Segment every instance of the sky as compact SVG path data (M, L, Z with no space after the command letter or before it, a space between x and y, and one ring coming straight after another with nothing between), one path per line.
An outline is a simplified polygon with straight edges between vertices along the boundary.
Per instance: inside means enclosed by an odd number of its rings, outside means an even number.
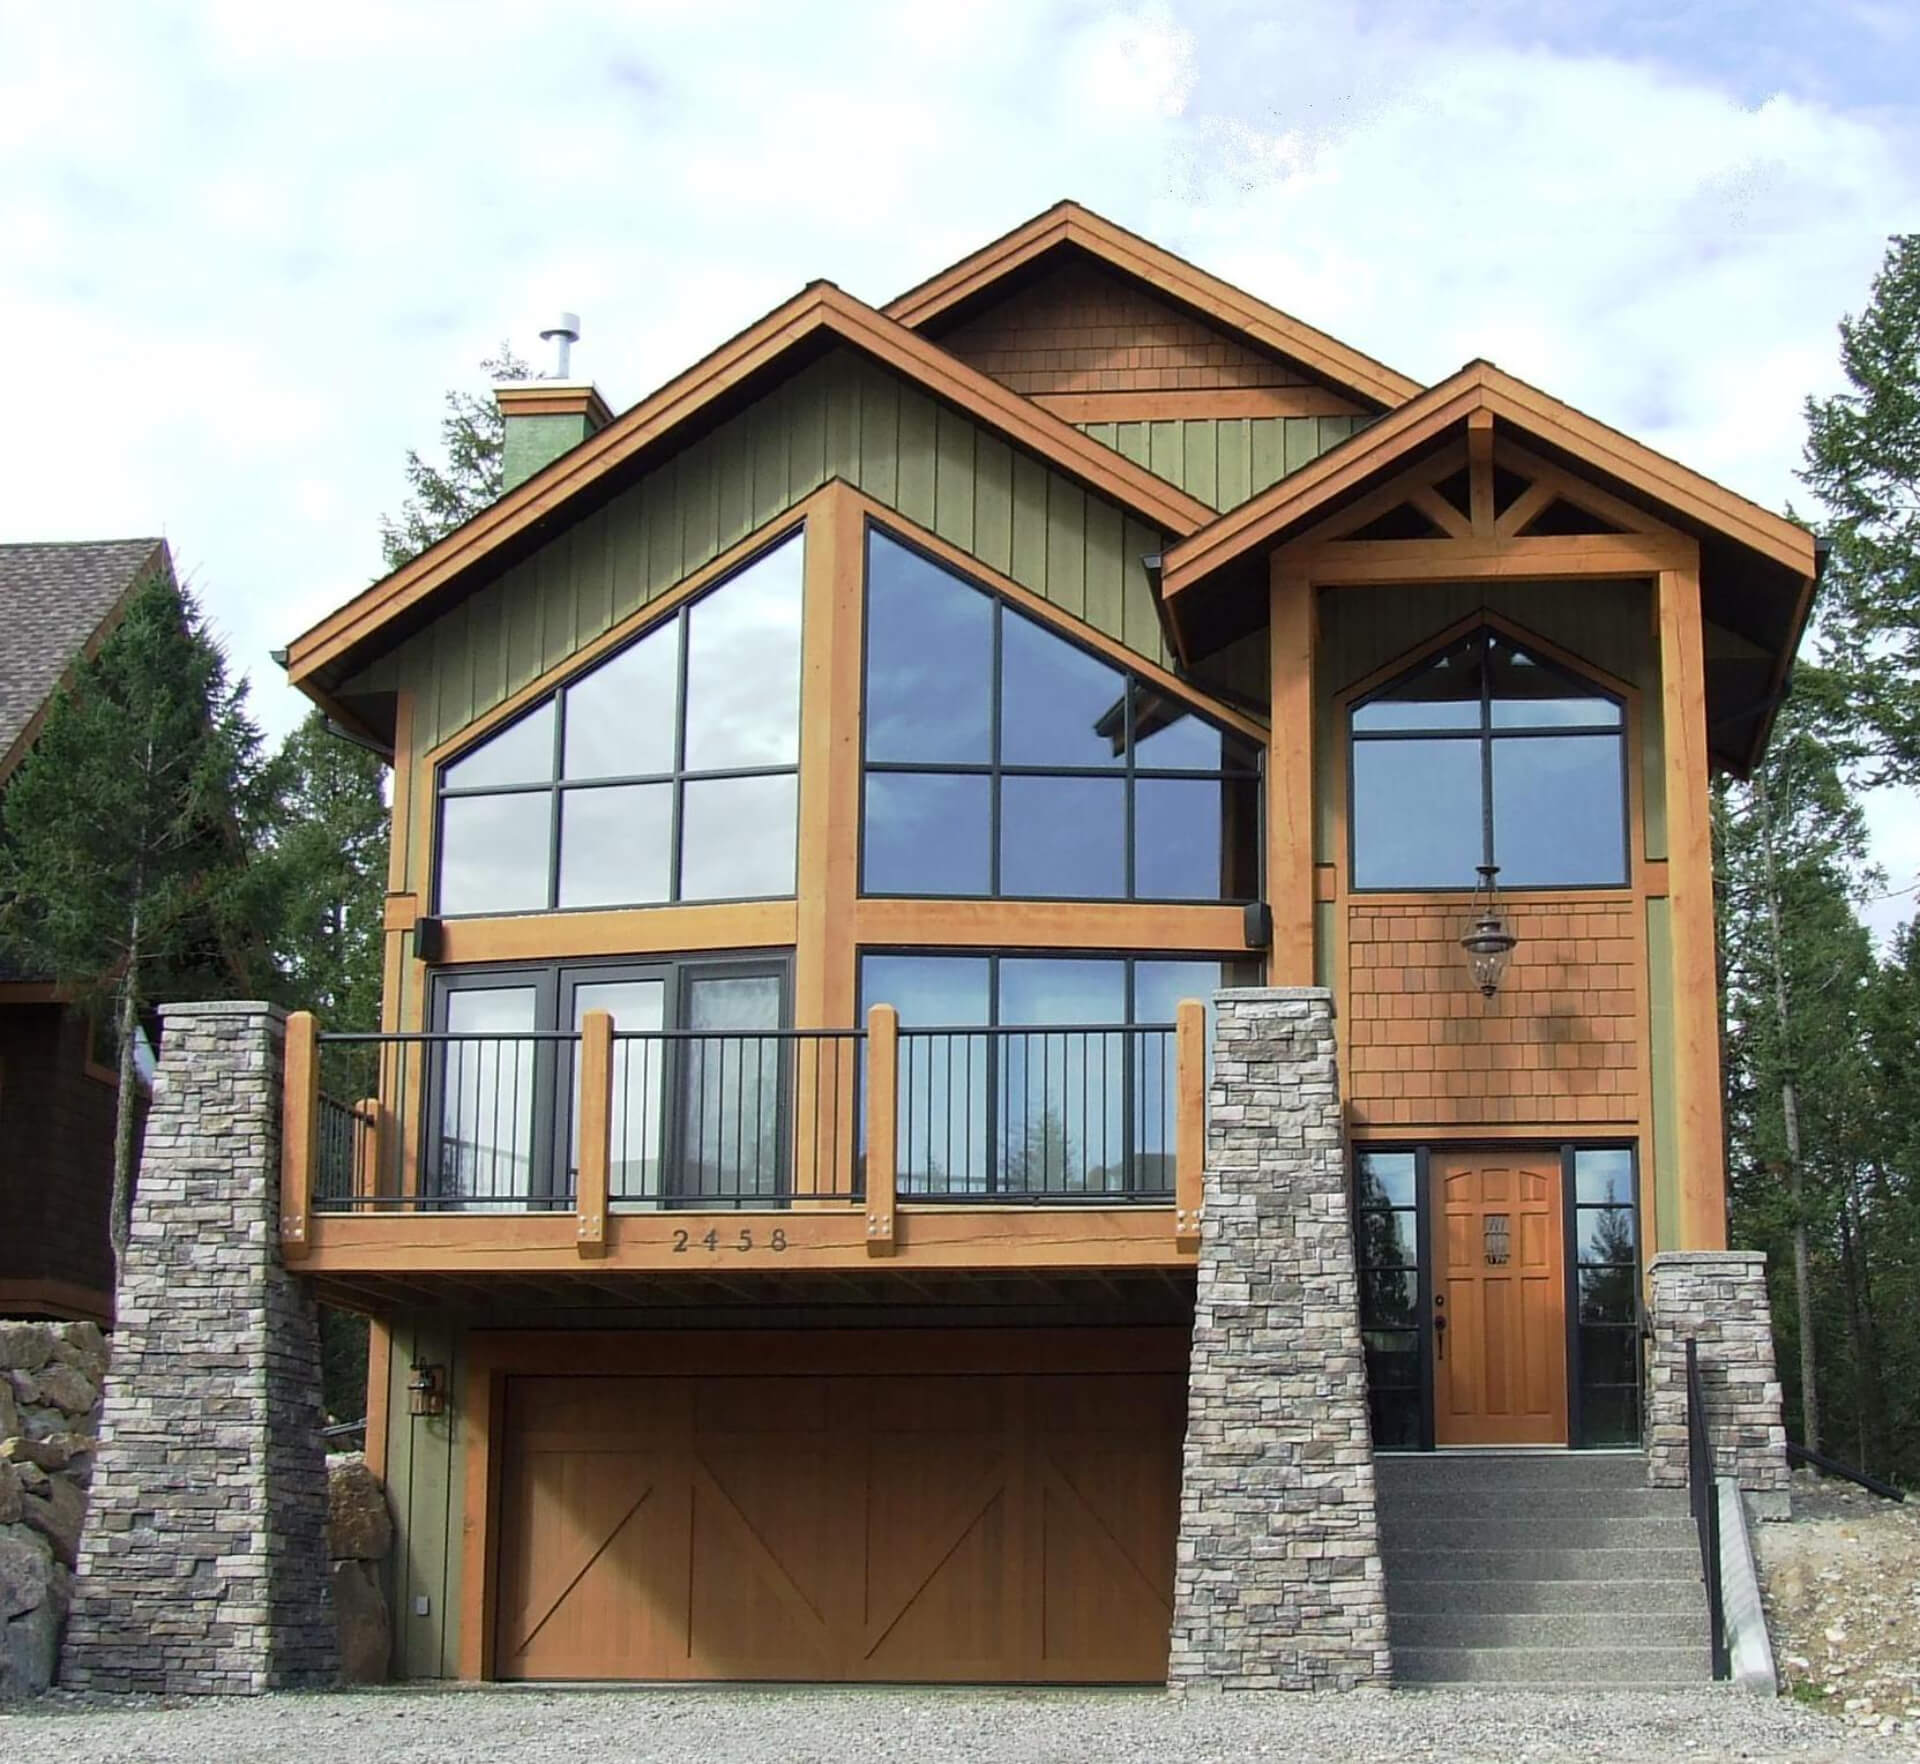
M1907 0L1451 0L1198 0L1175 7L1020 0L400 4L37 4L0 0L0 325L10 365L0 424L0 541L164 534L275 735L304 711L268 655L380 573L379 518L401 506L407 449L433 450L448 388L480 389L479 363L504 341L544 363L538 331L563 306L585 321L574 364L621 410L816 277L877 304L1066 195L1425 382L1482 355L1764 504L1808 506L1795 484L1806 396L1838 390L1836 322L1863 305L1888 234L1920 227L1920 7ZM1920 804L1892 792L1871 803L1877 852L1895 892L1920 878ZM1872 914L1882 930L1913 908L1897 891Z

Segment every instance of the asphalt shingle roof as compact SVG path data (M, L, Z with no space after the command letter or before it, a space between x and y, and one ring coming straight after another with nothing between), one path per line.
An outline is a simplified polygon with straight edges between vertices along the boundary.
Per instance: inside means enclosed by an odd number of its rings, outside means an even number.
M67 669L118 606L123 596L151 562L167 567L164 541L154 537L98 542L0 544L0 778L4 778L14 748L53 693Z

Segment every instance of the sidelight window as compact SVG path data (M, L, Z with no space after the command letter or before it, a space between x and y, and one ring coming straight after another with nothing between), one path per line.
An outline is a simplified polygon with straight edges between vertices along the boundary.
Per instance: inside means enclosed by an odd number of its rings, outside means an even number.
M793 893L795 870L803 538L796 532L443 767L439 776L438 908L445 915L490 914L781 896Z
M1350 713L1352 867L1355 886L1364 889L1471 888L1479 865L1498 865L1501 888L1625 885L1627 878L1626 720L1621 702L1589 681L1529 653L1501 633L1482 629L1354 705Z

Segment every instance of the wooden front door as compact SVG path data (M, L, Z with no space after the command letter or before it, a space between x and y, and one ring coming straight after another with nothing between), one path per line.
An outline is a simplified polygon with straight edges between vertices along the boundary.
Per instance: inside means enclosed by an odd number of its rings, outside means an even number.
M1567 1363L1561 1167L1553 1152L1488 1150L1432 1154L1435 1443L1441 1445L1567 1444Z
M1185 1402L1178 1374L1121 1375L533 1377L508 1381L495 1665L504 1678L1160 1682L1166 1673Z

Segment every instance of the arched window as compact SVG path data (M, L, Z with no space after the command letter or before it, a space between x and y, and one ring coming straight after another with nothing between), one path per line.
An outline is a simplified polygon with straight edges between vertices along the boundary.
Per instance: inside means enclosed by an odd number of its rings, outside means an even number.
M1351 856L1354 887L1364 889L1439 889L1472 887L1477 865L1496 864L1502 888L1625 885L1628 859L1625 718L1622 702L1590 680L1541 659L1498 631L1483 629L1438 653L1351 707Z
M482 914L780 896L794 892L803 541L794 534L440 769L437 909L445 915Z
M1091 653L878 529L870 529L867 553L863 893L885 895L1228 901L1255 899L1258 875L1258 748L1244 737L1206 721L1179 698Z

